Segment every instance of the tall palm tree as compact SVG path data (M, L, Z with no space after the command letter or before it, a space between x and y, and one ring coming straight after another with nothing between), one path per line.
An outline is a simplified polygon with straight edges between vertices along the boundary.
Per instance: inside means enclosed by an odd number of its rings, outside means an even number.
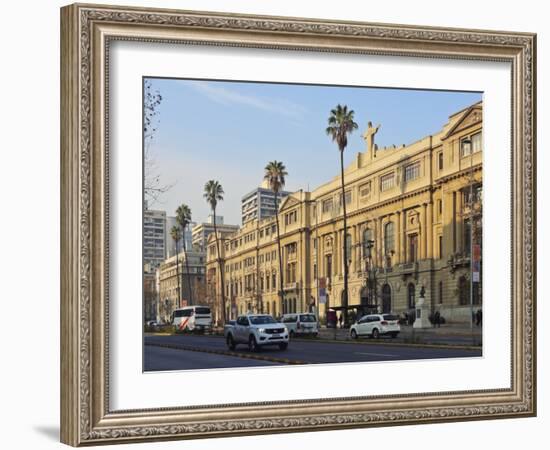
M226 313L225 292L224 273L223 268L224 264L221 256L219 240L217 231L216 216L216 209L218 202L223 200L224 191L222 186L217 180L209 180L204 187L204 197L211 207L213 219L214 230L217 252L217 258L220 277L221 295L222 319L224 324L226 321Z
M344 164L343 157L347 142L348 135L352 133L358 126L354 119L354 110L348 110L347 106L338 104L335 108L331 110L328 120L328 126L325 131L332 139L337 144L340 155L341 183L341 194L342 198L341 202L343 207L343 224L344 228L343 237L344 273L344 289L342 301L343 311L343 318L344 324L347 324L348 288L348 271L349 267L347 241L347 219L345 193L344 170Z
M182 241L182 245L184 253L185 261L187 276L187 280L189 288L190 298L190 304L193 305L193 292L189 267L188 257L186 252L185 233L188 226L191 221L191 209L185 204L181 204L176 211L176 221L180 228L181 226L183 240Z
M283 273L282 250L281 252L280 233L278 215L278 202L279 192L284 188L285 182L285 178L288 174L286 168L282 162L274 160L268 163L265 168L264 178L268 183L275 196L275 213L276 221L277 239L279 263L279 285L280 283L279 295L281 304L280 309L282 312L284 301Z
M172 226L170 233L172 238L175 242L176 250L176 271L177 277L178 295L177 302L175 306L178 307L180 306L181 296L180 279L179 272L178 249L178 243L182 236L180 228L176 226Z

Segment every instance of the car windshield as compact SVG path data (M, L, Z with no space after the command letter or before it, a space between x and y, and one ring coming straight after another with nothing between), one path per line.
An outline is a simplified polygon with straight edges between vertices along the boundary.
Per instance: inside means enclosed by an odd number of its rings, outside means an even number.
M384 320L391 321L400 319L399 318L399 317L395 315L390 314L386 314L384 315L383 316Z
M266 315L262 315L260 316L250 316L249 318L251 323L255 325L268 324L278 323L273 319L273 317Z
M302 314L304 315L300 315L300 321L303 322L316 322L316 318L314 315L310 314Z

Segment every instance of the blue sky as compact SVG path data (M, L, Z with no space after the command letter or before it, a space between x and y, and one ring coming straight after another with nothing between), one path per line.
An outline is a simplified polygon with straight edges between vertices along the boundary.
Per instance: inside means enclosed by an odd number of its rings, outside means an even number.
M337 147L325 133L330 110L340 103L354 110L359 128L350 136L344 162L350 163L358 151L365 151L365 143L361 136L369 121L381 126L375 141L380 147L410 143L439 130L447 121L448 116L480 100L481 93L352 87L319 86L234 82L163 79L151 79L153 89L159 91L163 98L159 111L159 124L151 145L151 151L160 175L161 184L175 184L152 208L165 210L171 216L179 204L186 203L191 207L194 222L203 222L209 213L209 208L202 196L204 183L210 179L219 180L225 191L225 199L219 206L217 213L225 217L225 223L240 223L240 198L261 183L266 162L276 159L284 162L288 172L286 189L291 191L318 187L339 173L339 158Z

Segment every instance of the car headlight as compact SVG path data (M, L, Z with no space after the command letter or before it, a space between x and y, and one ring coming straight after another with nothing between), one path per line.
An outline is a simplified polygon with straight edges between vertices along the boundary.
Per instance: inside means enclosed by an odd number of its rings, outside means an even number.
M264 328L260 328L258 329L259 333L264 334L266 333L266 329Z

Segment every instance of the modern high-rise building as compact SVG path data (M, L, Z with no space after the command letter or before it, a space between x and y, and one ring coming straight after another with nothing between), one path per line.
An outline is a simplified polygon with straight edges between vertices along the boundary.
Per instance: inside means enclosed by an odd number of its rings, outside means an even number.
M206 222L196 225L192 229L192 246L195 251L206 251L208 236L214 232L214 217L210 214ZM216 225L218 232L224 235L235 233L239 230L239 225L234 225L224 224L224 220L223 216L216 216Z
M276 209L274 192L270 189L268 183L264 180L260 186L242 197L241 204L242 225L254 219L260 220L274 216ZM286 191L282 191L278 193L278 202L280 205L284 198L291 193Z
M166 258L170 258L176 254L176 242L172 239L171 234L171 230L173 226L178 226L176 219L176 217L171 216L167 216L166 221L165 240L166 238ZM178 240L177 247L179 253L183 248L183 244L185 241L185 247L188 251L192 249L192 228L197 225L195 222L191 222L186 229L183 234L184 234L183 239Z
M143 258L144 272L149 273L154 275L155 271L166 258L166 211L145 209L143 220Z

